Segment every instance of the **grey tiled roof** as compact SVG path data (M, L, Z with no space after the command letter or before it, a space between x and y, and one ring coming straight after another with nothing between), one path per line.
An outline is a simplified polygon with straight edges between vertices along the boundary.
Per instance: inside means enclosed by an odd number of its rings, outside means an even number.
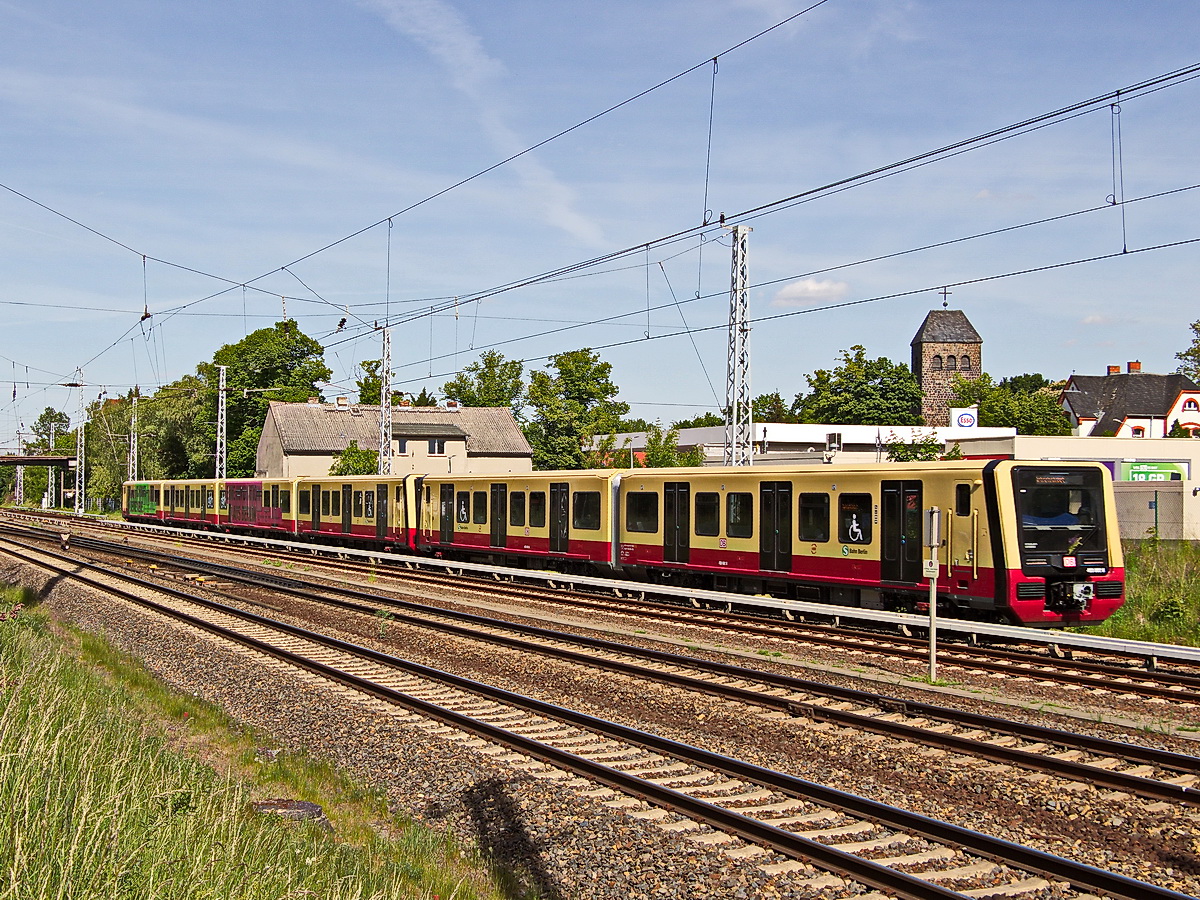
M982 343L982 339L961 310L930 310L910 345L922 343Z
M1077 418L1093 418L1097 420L1092 433L1097 434L1116 430L1124 419L1131 416L1144 417L1165 416L1181 391L1193 391L1199 388L1188 376L1180 374L1129 373L1100 376L1074 375L1067 386L1076 389L1064 391L1063 398Z
M393 435L405 438L458 438L465 435L468 455L491 456L529 456L533 452L508 408L487 408L395 407L392 411ZM268 412L268 424L272 419L279 434L284 454L342 452L353 439L363 448L374 447L378 441L379 406L272 402Z

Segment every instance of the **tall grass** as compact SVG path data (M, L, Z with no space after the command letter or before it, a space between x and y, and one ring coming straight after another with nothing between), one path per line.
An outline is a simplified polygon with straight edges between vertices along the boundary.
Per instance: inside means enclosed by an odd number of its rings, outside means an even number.
M45 900L52 898L223 898L331 898L403 898L448 900L498 896L487 884L477 892L475 875L456 863L443 838L420 828L392 823L400 836L395 842L373 837L353 846L315 825L304 825L250 813L249 787L166 747L161 731L139 716L128 690L114 686L49 635L43 619L20 606L20 596L0 594L0 899Z
M1127 602L1101 626L1085 629L1089 633L1101 634L1122 638L1196 646L1200 644L1200 545L1192 542L1169 542L1153 538L1125 544L1127 585Z

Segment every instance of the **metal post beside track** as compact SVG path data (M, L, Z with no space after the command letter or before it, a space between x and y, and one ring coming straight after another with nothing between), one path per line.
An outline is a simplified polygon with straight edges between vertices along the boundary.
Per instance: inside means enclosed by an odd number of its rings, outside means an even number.
M937 673L936 645L937 635L937 584L939 569L938 553L940 542L940 508L935 506L926 510L924 525L924 545L930 548L930 559L926 561L924 573L929 580L929 680L931 684L936 681Z

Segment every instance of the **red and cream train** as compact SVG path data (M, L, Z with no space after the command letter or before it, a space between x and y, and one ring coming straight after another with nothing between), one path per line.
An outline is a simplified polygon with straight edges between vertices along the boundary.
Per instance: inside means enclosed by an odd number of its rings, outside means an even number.
M364 476L129 482L123 486L123 513L132 521L382 548L541 569L611 574L643 581L902 611L925 608L930 584L923 573L922 513L929 506L941 508L939 608L951 615L1045 627L1097 623L1111 615L1124 601L1124 569L1109 473L1100 463L997 460L845 466L603 470L506 474Z

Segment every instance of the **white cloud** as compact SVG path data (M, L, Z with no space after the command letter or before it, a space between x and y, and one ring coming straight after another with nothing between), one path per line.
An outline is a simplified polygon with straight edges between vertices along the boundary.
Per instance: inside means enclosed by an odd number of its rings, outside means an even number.
M1085 316L1081 321L1082 325L1096 325L1105 326L1110 324L1114 321L1110 316L1095 314Z
M393 29L424 47L449 74L453 85L475 104L481 125L499 154L508 157L524 149L527 144L503 119L503 93L497 82L505 71L503 64L488 54L459 11L443 0L356 0L358 5L381 16ZM529 155L509 164L532 195L547 221L588 245L603 246L604 240L598 225L573 209L574 193L548 169Z
M770 302L772 307L799 307L840 300L847 295L850 287L847 283L833 280L808 278L790 284L781 289Z

